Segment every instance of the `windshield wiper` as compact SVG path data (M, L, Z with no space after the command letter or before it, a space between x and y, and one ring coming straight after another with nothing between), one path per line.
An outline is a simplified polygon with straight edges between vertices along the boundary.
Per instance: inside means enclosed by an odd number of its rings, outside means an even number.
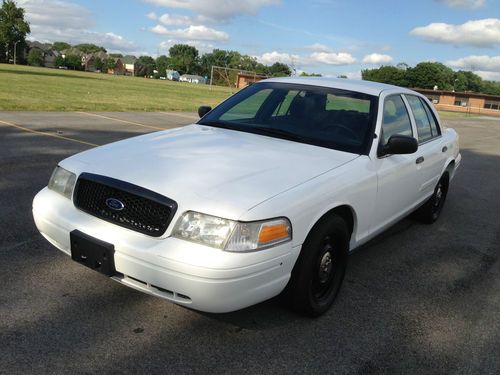
M264 135L268 134L270 135L274 135L290 140L299 141L303 141L308 139L308 138L300 136L294 133L281 129L277 128L261 127L256 127L255 129L262 133Z

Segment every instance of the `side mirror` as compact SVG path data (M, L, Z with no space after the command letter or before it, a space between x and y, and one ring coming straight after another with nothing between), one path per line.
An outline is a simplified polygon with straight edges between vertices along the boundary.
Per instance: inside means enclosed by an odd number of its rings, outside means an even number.
M411 154L417 151L418 147L418 143L416 139L412 137L403 135L392 135L389 139L386 145L380 146L378 152L378 156L382 156L390 154Z
M208 106L200 106L198 109L198 114L201 119L205 115L212 110L212 107Z

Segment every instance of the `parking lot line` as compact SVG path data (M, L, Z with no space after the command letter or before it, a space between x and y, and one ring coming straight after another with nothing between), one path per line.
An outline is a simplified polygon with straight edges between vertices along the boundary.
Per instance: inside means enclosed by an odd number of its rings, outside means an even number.
M188 119L195 120L199 119L200 118L196 116L192 116L180 113L170 112L159 112L161 113L169 115L176 116Z
M35 134L42 135L65 140L79 143L94 147L99 146L99 145L92 143L72 138L50 133L35 130L24 127L13 123L0 120L0 124L2 124L19 129L23 131L30 132Z
M165 128L157 127L149 125L147 125L131 121L125 120L93 113L87 112L77 112L75 113L98 117L106 119L124 123L138 126L157 130L165 130Z

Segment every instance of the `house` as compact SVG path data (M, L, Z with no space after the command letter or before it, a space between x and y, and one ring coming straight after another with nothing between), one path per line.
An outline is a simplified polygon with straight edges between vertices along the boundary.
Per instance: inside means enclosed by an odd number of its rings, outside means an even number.
M236 84L236 88L243 88L251 84L256 82L267 78L267 76L266 75L254 73L254 74L239 72L237 75Z
M441 90L421 89L412 89L419 92L427 97L434 105L436 109L445 111L460 112L472 114L480 114L496 116L500 116L500 96L496 95L490 95L472 92L458 92Z
M95 72L97 70L95 65L96 59L94 55L92 54L86 54L82 56L81 59L82 66L85 71Z
M125 69L125 75L136 76L137 74L137 58L134 56L130 55L126 55L121 59Z
M179 81L183 82L187 82L197 84L206 84L206 80L204 77L196 75L185 74L181 76L180 75Z
M177 71L173 70L168 70L167 68L166 73L166 77L168 80L175 81L179 81L180 79L180 75Z
M80 56L84 55L82 51L77 48L72 47L61 51L60 54L63 58L66 58L66 56L71 55L76 55L82 57Z
M113 61L114 59L114 65L111 69L109 66L107 72L108 74L119 75L124 75L125 73L125 67L123 63L122 62L121 58L114 58L116 59L111 58Z
M28 41L27 44L28 52L33 49L37 49L41 51L43 58L43 66L51 68L55 68L55 63L56 59L59 54L56 50L54 50L50 44L45 44L35 41Z

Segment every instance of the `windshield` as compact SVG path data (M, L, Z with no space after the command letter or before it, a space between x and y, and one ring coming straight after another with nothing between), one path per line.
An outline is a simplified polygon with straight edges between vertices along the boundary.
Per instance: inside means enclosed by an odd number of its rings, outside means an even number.
M264 82L251 85L233 96L221 104L201 119L198 123L200 124L259 134L360 154L368 153L368 148L373 137L374 121L376 115L377 97L357 92L314 86L283 83Z

